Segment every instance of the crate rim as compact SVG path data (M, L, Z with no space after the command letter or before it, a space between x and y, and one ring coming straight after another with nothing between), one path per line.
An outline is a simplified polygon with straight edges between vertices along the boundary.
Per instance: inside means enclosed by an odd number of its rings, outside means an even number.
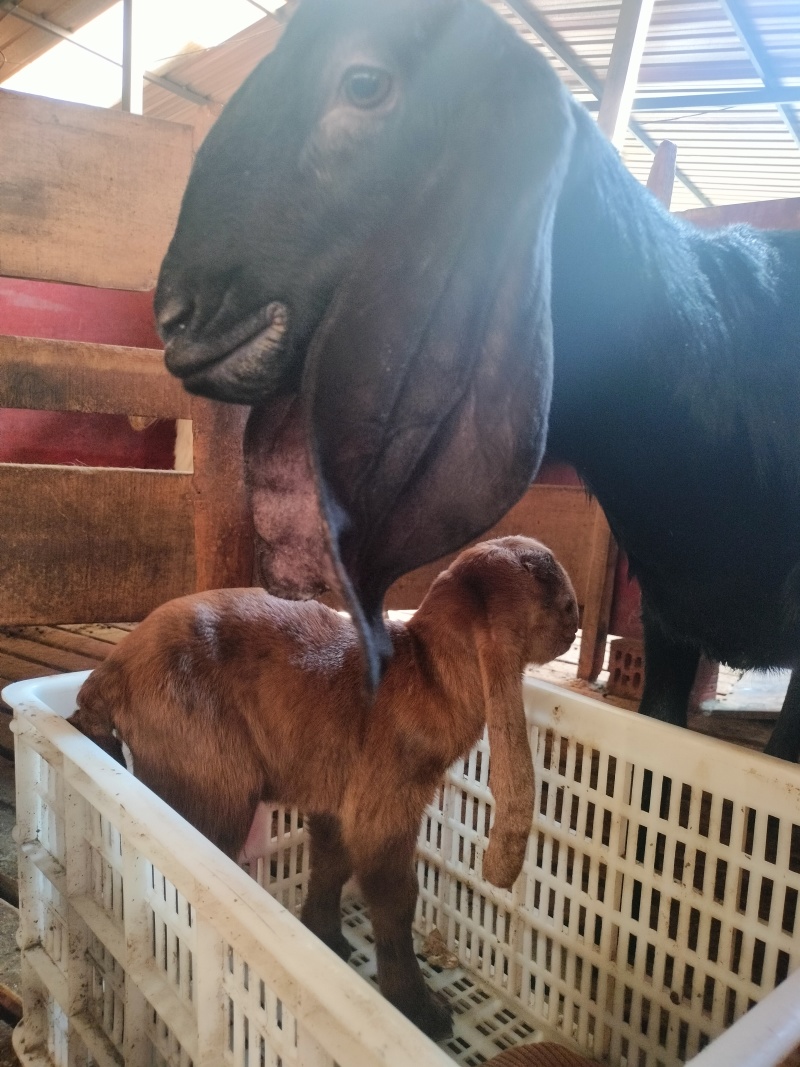
M71 785L97 805L109 809L109 818L121 829L135 836L143 854L201 911L209 904L208 896L234 896L237 906L213 921L232 947L244 941L271 967L285 971L297 998L283 998L300 1023L312 1017L321 1044L334 1059L352 1066L382 1064L406 1067L414 1057L427 1065L449 1066L453 1061L318 940L232 860L219 853L195 828L97 746L92 752L91 774L80 765L85 762L85 738L45 701L51 693L72 686L76 692L91 671L40 677L10 684L0 695L15 710L14 733L42 736L65 761L65 772ZM691 1060L685 1067L774 1067L800 1043L800 971L798 967L778 986ZM775 770L780 767L782 784L800 797L800 766L664 723L645 718L537 678L524 677L523 687L606 713L597 717L619 725L623 760L643 737L675 740L679 729L683 746L734 773L735 765L776 788ZM186 847L179 865L166 845L149 836L148 830L153 818L181 834ZM570 708L556 706L551 714L535 709L530 718L538 727L562 730L569 725ZM296 945L296 953L279 959L268 949L277 929ZM609 731L598 722L597 743L607 742ZM592 744L583 719L583 745Z

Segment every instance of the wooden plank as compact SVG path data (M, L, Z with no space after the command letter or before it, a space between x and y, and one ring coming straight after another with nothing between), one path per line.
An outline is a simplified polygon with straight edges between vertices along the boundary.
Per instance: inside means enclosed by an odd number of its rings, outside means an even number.
M194 473L193 477L194 533L197 591L253 585L254 537L251 512L246 497L244 481L243 434L250 408L194 398L192 404L194 439Z
M0 157L0 275L67 282L111 288L150 289L155 285L159 266L171 237L192 161L192 128L108 110L0 90L0 128L3 132L3 150Z
M6 633L0 633L0 653L57 671L80 671L93 669L101 662L96 657L89 658L74 652L54 648L23 637L10 636Z
M589 589L591 556L590 552L596 505L587 495L583 487L558 485L533 485L524 496L496 526L475 541L481 541L496 537L518 534L534 537L550 547L570 575L581 608L586 603ZM402 577L390 589L386 598L386 607L390 609L414 608L418 605L434 578L455 558L455 553Z
M56 670L0 653L0 675L10 682L14 682L30 678L43 677L60 673Z
M620 150L626 137L646 39L655 0L622 0L609 65L604 84L598 117L598 126Z
M34 627L8 627L0 631L0 641L6 636L24 638L38 644L67 652L71 652L95 661L100 662L106 658L111 649L110 644L85 635L62 628L42 626Z
M595 502L594 526L591 539L589 573L587 579L587 592L582 619L582 633L577 676L588 681L595 681L603 667L613 595L615 569L618 557L618 549L610 530L606 517L599 504Z
M4 549L0 559L0 623L28 624L141 618L161 602L194 589L194 565L191 511L191 476L173 472L0 464L0 498L3 507Z
M680 213L681 217L689 220L702 227L715 228L737 223L747 223L759 228L770 229L800 229L800 196L786 199L729 205L719 207L692 209Z
M89 637L106 645L108 654L111 650L110 646L117 644L125 637L129 631L116 624L93 623L95 624L67 624L56 627L56 629Z
M22 337L0 336L0 407L40 410L69 411L131 415L172 419L188 419L191 415L191 398L179 381L166 371L162 352L157 350Z

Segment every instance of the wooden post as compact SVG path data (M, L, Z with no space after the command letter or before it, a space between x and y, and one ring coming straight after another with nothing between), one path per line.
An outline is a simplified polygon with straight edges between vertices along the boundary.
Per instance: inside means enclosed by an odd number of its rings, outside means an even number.
M249 408L192 398L192 417L194 433L194 472L192 480L194 503L194 537L197 591L228 587L252 586L253 582L253 555L254 533L244 485L243 434Z
M657 148L647 182L647 187L660 202L668 209L671 203L676 171L677 147L672 141L664 140Z
M143 113L144 66L143 51L143 42L141 28L141 13L136 0L123 0L123 41L121 106L123 111L139 115Z
M597 502L591 542L591 551L586 600L584 605L577 677L593 682L602 670L610 617L618 550L602 508Z
M630 119L632 105L651 16L655 0L622 0L613 46L599 111L598 124L616 147L620 148L624 141Z

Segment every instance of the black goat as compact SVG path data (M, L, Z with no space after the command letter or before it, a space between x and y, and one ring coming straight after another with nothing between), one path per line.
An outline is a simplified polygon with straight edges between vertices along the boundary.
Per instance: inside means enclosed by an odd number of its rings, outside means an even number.
M601 503L643 589L647 679L642 711L681 724L700 652L740 667L798 666L800 656L800 235L734 229L708 234L670 217L629 174L586 112L569 97L548 65L479 0L303 0L278 47L235 94L198 155L159 284L157 308L169 366L194 392L255 405L247 440L250 482L266 585L301 595L333 583L345 594L362 631L374 680L388 651L380 613L383 592L398 575L459 546L491 525L522 495L538 466L544 446L574 464ZM769 751L795 760L800 752L800 672L796 672Z

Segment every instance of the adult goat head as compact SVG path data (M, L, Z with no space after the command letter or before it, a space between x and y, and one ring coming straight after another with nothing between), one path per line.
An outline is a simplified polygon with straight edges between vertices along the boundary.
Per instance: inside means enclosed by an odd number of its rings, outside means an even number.
M193 392L254 406L246 439L248 476L266 587L285 596L309 596L332 584L343 594L361 630L373 683L389 650L381 617L383 593L396 577L465 543L492 525L524 493L542 457L552 380L550 289L552 223L572 136L571 104L552 70L479 0L303 0L279 43L232 98L198 153L173 240L161 270L156 307L169 367Z

